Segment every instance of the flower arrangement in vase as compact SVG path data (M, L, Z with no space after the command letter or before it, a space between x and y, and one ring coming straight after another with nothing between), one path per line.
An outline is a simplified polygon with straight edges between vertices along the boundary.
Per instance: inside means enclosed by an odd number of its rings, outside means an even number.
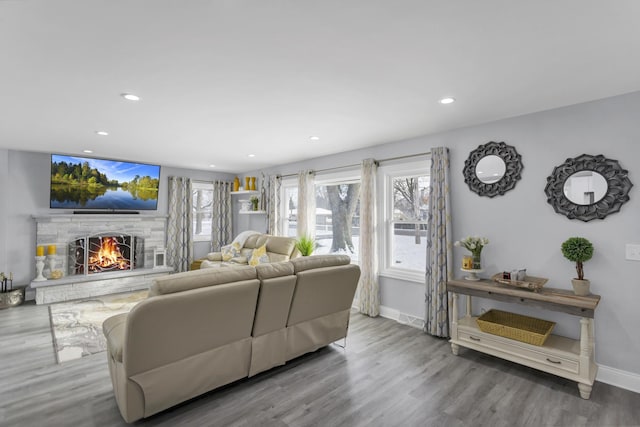
M465 238L458 241L454 242L454 246L463 247L470 251L472 255L472 270L481 270L481 254L483 247L489 243L488 239L484 237L473 236L469 236Z

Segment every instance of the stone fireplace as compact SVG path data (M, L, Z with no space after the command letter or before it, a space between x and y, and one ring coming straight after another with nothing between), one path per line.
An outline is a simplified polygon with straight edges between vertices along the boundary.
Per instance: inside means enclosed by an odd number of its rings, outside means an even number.
M36 292L36 304L47 303L148 288L154 277L172 272L173 268L162 266L154 269L154 250L164 249L166 242L166 216L134 214L55 214L35 217L36 225L36 246L47 248L47 252L43 274L46 280L32 281L31 286Z

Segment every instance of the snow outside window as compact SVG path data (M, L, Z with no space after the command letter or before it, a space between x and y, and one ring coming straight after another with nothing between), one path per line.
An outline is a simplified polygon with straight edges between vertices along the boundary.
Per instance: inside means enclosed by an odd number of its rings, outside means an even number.
M279 227L283 236L292 237L297 237L297 215L298 193L297 179L290 179L288 180L283 180L281 187L280 208L280 219L281 223Z
M193 241L210 241L212 234L213 195L213 183L201 182L192 182L192 189L193 219Z

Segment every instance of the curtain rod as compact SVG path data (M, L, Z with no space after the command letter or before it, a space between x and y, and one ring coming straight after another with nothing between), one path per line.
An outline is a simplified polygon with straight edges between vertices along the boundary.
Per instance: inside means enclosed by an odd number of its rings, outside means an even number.
M377 163L379 163L404 159L423 156L430 155L430 152L423 152L425 153L420 153L395 157L377 160L374 161ZM349 168L353 167L360 166L359 162L358 164L354 164L334 167L328 168L320 169L313 171L317 173L331 171L345 168ZM281 178L289 177L298 175L298 173L292 173L280 175Z

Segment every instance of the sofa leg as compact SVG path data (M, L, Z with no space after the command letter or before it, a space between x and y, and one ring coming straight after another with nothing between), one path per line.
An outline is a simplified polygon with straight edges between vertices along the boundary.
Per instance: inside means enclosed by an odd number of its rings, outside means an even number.
M342 348L342 349L346 349L346 335L342 340L333 342L333 344ZM344 344L340 344L340 341L344 342L342 343Z

